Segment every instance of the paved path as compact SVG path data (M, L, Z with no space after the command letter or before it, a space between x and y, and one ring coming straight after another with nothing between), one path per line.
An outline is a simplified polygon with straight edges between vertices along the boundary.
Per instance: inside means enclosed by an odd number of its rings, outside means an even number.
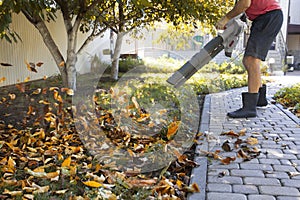
M192 183L196 182L200 187L201 192L190 195L189 200L232 200L300 200L300 120L292 114L284 109L279 105L270 104L266 107L257 109L259 115L255 118L243 119L233 119L226 117L226 113L240 108L241 104L240 93L248 90L245 88L241 88L220 93L208 95L205 101L201 125L201 130L205 135L204 141L200 140L197 148L198 156L194 159L201 165L194 169L191 180ZM220 134L231 130L235 133L239 133L243 129L246 135L238 137L244 142L250 137L258 139L258 144L251 145L246 143L240 144L252 149L259 150L260 154L249 161L245 161L241 158L237 158L237 153L242 147L236 149L233 144L238 139L227 136L222 136ZM283 77L274 77L275 82L267 84L267 92L269 100L280 87L285 87L300 81L300 77L292 76L285 76ZM220 161L203 155L203 151L215 152L217 150L221 150L219 154L222 158L233 157L237 159L226 165L222 164ZM227 139L232 151L226 152L221 147Z

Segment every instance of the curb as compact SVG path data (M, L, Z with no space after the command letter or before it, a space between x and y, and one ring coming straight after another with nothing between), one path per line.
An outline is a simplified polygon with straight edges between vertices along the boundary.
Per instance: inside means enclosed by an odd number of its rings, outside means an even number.
M207 172L207 159L205 156L201 157L196 155L194 161L200 165L192 170L190 182L191 184L196 183L199 187L201 192L197 193L189 194L188 196L188 200L205 200L206 198L206 192ZM209 130L210 118L210 109L211 95L206 95L205 98L203 105L203 109L201 117L200 127L199 132L204 133ZM197 153L199 149L206 151L208 150L208 144L204 141L200 141L198 142L203 144L198 144L196 148Z

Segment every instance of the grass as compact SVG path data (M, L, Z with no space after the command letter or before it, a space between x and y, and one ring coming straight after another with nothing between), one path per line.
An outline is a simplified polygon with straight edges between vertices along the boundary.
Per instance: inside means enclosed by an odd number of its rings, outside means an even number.
M10 118L3 116L2 120L11 124L19 122L19 134L14 136L10 134L1 134L3 141L9 142L13 140L18 141L15 145L27 154L27 148L23 148L23 145L40 149L35 156L43 156L43 160L53 158L53 165L44 169L47 174L60 169L59 181L30 176L24 169L28 166L32 171L42 165L44 161L21 162L17 156L11 156L18 164L13 178L20 182L31 177L29 181L41 186L50 186L49 192L34 194L35 199L68 199L74 196L83 196L89 199L98 199L110 192L122 199L145 199L153 194L153 187L128 187L126 180L133 177L117 174L117 180L110 179L110 175L115 173L114 169L102 168L97 167L97 161L92 159L86 150L72 154L72 166L78 167L75 175L70 174L71 168L64 171L61 166L68 156L68 146L78 146L79 139L72 125L71 116L69 116L68 107L72 106L72 99L58 89L57 90L64 100L64 105L60 104L53 95L54 91L47 90L46 94L40 93L36 95L32 92L38 88L62 87L60 77L52 77L46 80L25 83L26 91L20 94L15 86L6 87L1 90L1 96L7 99L0 104L3 113L11 114L18 110L19 114ZM112 113L111 103L112 95L121 97L127 86L129 91L129 105L135 104L134 96L139 104L130 110L130 116L134 119L142 119L142 123L148 123L148 118L143 119L143 114L155 113L164 109L168 111L159 115L161 132L155 135L155 140L148 144L145 153L159 149L162 144L167 143L173 138L168 133L169 124L181 120L181 114L187 115L190 123L199 124L198 113L192 113L195 105L191 103L187 91L192 90L194 95L212 93L246 85L245 74L233 75L229 73L223 73L224 66L219 66L213 63L206 69L197 73L178 91L166 83L167 78L185 62L172 59L162 58L152 64L146 60L143 64L131 60L120 64L124 70L120 75L120 79L116 81L110 80L108 74L101 77L96 74L86 74L78 76L78 89L90 98L98 97L97 101L100 114L104 119L103 123L110 125L111 118L103 117ZM161 182L156 192L162 192L161 188L165 187L166 183L171 182L176 186L179 174L182 179L179 185L188 184L188 176L192 167L179 163L170 164L172 170L160 171L137 175L137 180L145 178L158 178ZM31 125L39 115L44 116L44 112L50 112L56 115L56 120L66 125L59 130L46 123L44 127L46 138L37 140L38 136L32 136L39 128ZM88 187L81 182L89 179L85 176L88 172L98 176L105 175L107 183L114 184L113 188L109 189ZM60 149L60 156L43 155L39 152L43 147L47 148L55 148ZM11 150L7 145L1 145L0 160L8 156ZM0 189L1 194L5 189L21 191L21 185L2 185ZM34 106L36 114L28 115L28 106ZM185 199L186 193L175 188L181 199ZM128 148L133 147L138 138L131 138L131 143L127 144ZM37 103L45 98L49 101L50 106ZM9 99L8 93L16 93L18 98ZM125 137L112 134L111 136L122 141ZM0 164L0 176L4 175L5 171ZM188 124L182 124L183 130L188 129ZM68 190L59 195L55 191ZM178 136L184 136L191 130L188 130ZM179 141L181 145L185 145L187 141ZM180 110L181 106L186 106L186 110ZM180 106L181 100L187 104ZM194 159L190 151L189 159ZM145 108L154 108L151 110L142 110ZM182 171L176 171L179 165ZM23 199L20 195L14 199ZM236 66L238 72L243 70ZM108 126L108 130L115 130ZM185 177L180 173L186 173ZM115 89L113 94L112 89ZM116 90L119 89L119 94Z

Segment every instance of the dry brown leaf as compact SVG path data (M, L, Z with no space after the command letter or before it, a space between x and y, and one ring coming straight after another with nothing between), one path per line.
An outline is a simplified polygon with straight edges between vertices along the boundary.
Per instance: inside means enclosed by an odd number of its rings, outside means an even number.
M227 157L223 159L221 159L221 162L226 165L230 164L230 163L236 159L236 157Z
M191 193L196 193L200 192L200 189L197 183L193 183L192 185L184 188L185 191Z
M232 130L231 130L227 132L224 132L220 135L223 135L233 137L239 137L240 135L236 133Z
M17 89L22 93L26 92L25 91L25 84L23 83L19 83L21 84L16 84Z
M237 153L238 158L247 159L249 159L249 157L241 148Z
M157 183L157 180L155 179L130 179L132 180L127 180L126 182L131 185L134 186L138 187L142 187L151 186Z
M239 136L245 136L246 134L247 129L245 128L241 130L240 129Z
M37 62L39 63L36 63L36 66L40 67L45 63L41 62Z

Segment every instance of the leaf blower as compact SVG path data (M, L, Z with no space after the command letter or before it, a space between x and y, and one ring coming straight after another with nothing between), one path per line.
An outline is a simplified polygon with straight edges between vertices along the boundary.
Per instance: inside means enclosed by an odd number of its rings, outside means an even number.
M214 57L224 49L226 57L231 57L233 49L235 48L237 44L239 39L239 35L244 31L245 21L245 15L241 15L243 16L238 16L232 19L228 22L224 31L219 33L217 37L214 38L210 41L197 53L179 69L170 77L166 81L177 88L184 84L188 79L205 65L209 63Z

